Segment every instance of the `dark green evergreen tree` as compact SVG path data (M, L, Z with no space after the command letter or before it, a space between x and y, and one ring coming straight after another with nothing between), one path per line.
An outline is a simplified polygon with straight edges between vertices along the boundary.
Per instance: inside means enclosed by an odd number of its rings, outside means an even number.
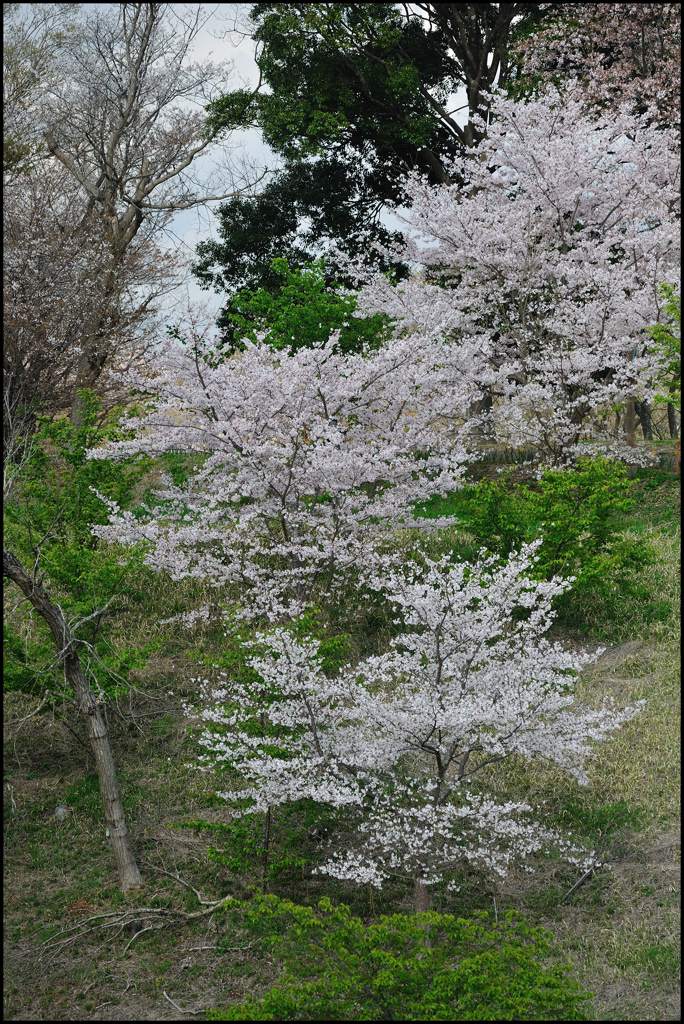
M409 268L389 264L374 245L391 241L394 233L382 224L381 213L404 205L403 175L413 167L426 171L433 182L450 183L450 159L480 139L473 114L487 115L487 93L496 83L505 84L514 74L508 55L513 38L530 32L541 17L539 4L404 4L258 3L251 10L260 71L269 93L238 91L226 95L209 106L209 130L217 136L234 126L257 126L284 164L256 199L236 199L219 207L219 240L200 243L194 271L201 283L233 296L241 289L276 291L280 283L272 268L273 258L286 257L291 268L301 267L324 254L328 277L349 283L335 249L376 269L394 270L401 279ZM448 107L448 98L465 85L470 116L466 125ZM221 315L224 328L231 324L231 299Z

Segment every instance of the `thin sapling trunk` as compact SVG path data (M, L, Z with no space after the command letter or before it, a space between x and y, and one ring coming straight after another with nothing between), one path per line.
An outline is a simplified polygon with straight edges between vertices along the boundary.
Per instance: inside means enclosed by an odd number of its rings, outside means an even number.
M124 891L140 886L142 879L133 853L123 810L121 794L107 731L98 700L88 684L81 666L75 639L60 608L51 599L43 584L28 574L14 554L4 549L3 556L3 575L15 583L48 625L56 646L58 659L63 665L66 680L73 690L81 711L86 717L89 737L97 769L106 825L116 861L120 888Z

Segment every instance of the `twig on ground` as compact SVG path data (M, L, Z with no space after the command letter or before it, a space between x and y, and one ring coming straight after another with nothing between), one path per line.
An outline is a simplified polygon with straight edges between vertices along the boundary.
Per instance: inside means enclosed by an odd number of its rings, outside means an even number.
M184 880L179 875L167 871L157 866L146 860L141 862L153 870L163 874L173 879L183 886L191 890L197 898L201 905L207 906L212 902L204 899L203 899L200 893L191 884Z
M59 931L33 949L23 950L11 956L10 960L16 960L30 955L40 960L43 954L52 953L53 957L62 950L83 938L86 934L99 928L119 928L114 938L118 937L122 930L134 920L139 919L158 920L159 924L152 924L136 933L135 938L145 931L164 927L164 923L180 918L186 921L198 920L212 914L221 907L234 900L234 896L227 896L215 902L209 903L199 897L204 908L190 913L172 908L137 908L129 910L94 915ZM66 937L56 941L61 935Z
M12 806L12 813L16 813L17 805L13 793L13 786L8 782L6 785L10 798Z
M150 925L141 929L134 934L128 942L124 949L124 953L128 950L133 941L146 932L152 930L158 930L163 927L163 923L154 925Z
M173 1000L169 997L165 991L163 991L163 994L168 1001L180 1012L184 1013L195 1014L201 1013L206 1011L201 1009L197 1010L187 1010L182 1008Z
M587 880L591 877L596 869L596 866L594 866L589 869L571 889L565 895L559 902L559 905L572 895L573 892L578 888Z

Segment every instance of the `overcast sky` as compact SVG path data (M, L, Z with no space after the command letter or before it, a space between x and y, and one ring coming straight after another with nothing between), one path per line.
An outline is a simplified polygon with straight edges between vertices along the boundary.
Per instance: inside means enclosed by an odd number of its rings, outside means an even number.
M246 27L247 15L252 4L228 4L207 5L206 10L212 13L194 41L191 57L195 60L210 58L216 61L232 60L235 69L234 88L255 87L258 80L258 70L254 58L254 44L251 39L232 34L227 38L220 38L235 21L235 16ZM170 248L180 249L190 259L194 258L197 241L217 237L216 218L212 212L221 204L214 202L193 210L179 211L166 231L166 242ZM264 142L258 129L251 129L246 131L233 133L229 141L237 162L243 155L262 169L278 167L278 158ZM176 295L170 295L165 302L171 311L175 302L185 303L187 295L193 301L206 302L215 313L223 304L223 296L202 289L189 273L186 282ZM216 159L206 156L198 167L206 177L216 166L216 160L225 160L225 151L216 152Z

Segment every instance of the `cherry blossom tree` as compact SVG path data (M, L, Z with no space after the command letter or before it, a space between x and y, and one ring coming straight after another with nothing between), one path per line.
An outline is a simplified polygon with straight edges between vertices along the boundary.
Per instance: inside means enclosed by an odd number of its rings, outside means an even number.
M676 281L679 261L679 156L674 130L652 131L647 114L585 114L580 86L571 83L562 95L552 88L541 98L518 104L498 94L493 106L494 118L477 154L454 164L467 186L431 185L416 172L408 179L412 206L405 216L408 239L396 256L423 268L397 287L380 275L362 293L360 309L385 312L397 322L397 332L412 332L416 346L436 337L451 338L463 379L478 383L490 396L490 429L509 444L533 446L541 463L561 465L588 448L581 441L607 441L610 410L630 397L648 397L650 380L655 374L644 328L660 319L659 281Z
M585 101L588 105L616 109L626 102L639 111L655 104L657 111L656 124L678 127L681 114L681 3L548 3L539 6L547 11L547 19L515 47L523 76L538 83L576 76L582 80Z
M573 677L598 655L575 655L545 637L553 617L550 601L569 587L572 580L532 581L528 574L537 541L502 563L483 554L475 565L428 559L400 569L388 562L380 565L372 584L390 597L407 630L394 640L389 651L329 677L322 671L317 640L300 640L281 626L246 643L257 651L249 661L258 678L247 683L225 678L214 688L205 680L207 703L196 714L203 723L201 769L213 774L219 788L223 766L243 780L239 788L220 793L237 817L303 798L356 810L360 818L353 847L335 848L319 870L335 877L379 886L391 875L414 879L417 911L428 910L428 888L465 861L504 877L510 863L556 845L573 864L582 856L570 840L542 824L526 802L499 799L487 767L510 758L542 758L586 784L590 746L634 716L644 702L618 712L608 698L598 711L580 707L572 692Z
M272 619L299 614L314 597L331 596L353 572L358 579L372 563L373 553L389 532L403 525L432 529L443 523L412 518L412 505L434 493L444 494L458 487L468 458L450 423L460 387L454 383L448 348L439 342L416 349L412 339L400 340L371 353L344 356L337 349L338 331L325 344L291 353L275 351L263 342L247 343L244 352L222 362L202 351L197 337L185 347L169 347L165 363L152 381L132 374L127 381L154 397L149 413L126 422L137 438L88 453L91 458L114 458L142 452L155 455L174 450L196 453L198 462L186 487L174 487L167 477L158 493L158 504L139 517L111 505L110 525L94 530L99 536L125 543L147 542L147 563L155 570L167 570L175 580L194 576L215 587L239 583L244 616L266 614Z

